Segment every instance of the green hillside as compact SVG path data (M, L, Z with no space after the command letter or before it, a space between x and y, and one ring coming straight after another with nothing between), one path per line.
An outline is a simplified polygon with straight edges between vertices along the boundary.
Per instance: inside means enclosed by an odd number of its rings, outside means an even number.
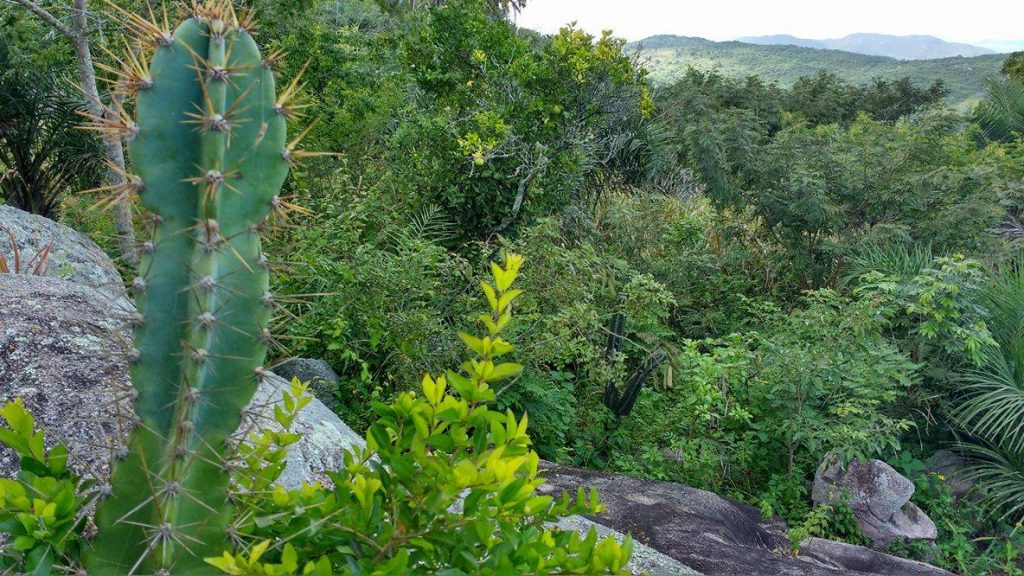
M1005 55L1001 54L911 61L832 50L826 50L784 45L756 45L739 42L715 42L700 38L672 36L654 36L631 45L634 49L639 48L655 82L662 83L669 82L678 77L690 66L705 70L716 68L725 74L737 76L757 75L787 86L802 76L809 76L824 68L852 83L858 84L868 82L875 78L894 79L908 75L918 84L928 84L937 79L942 79L950 90L950 100L957 103L976 98L983 93L983 78L997 74Z

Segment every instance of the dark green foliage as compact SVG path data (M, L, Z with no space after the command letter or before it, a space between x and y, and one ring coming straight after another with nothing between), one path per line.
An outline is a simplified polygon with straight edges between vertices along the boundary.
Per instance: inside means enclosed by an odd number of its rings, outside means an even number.
M741 123L730 133L753 133L759 137L744 139L739 147L730 145L737 140L723 130L697 130L701 149L714 150L715 157L692 164L706 185L709 197L718 205L751 212L771 239L787 249L794 285L805 288L831 285L837 278L842 261L862 243L902 241L929 243L941 250L977 250L994 239L987 233L1005 217L1005 205L1018 202L1016 162L996 149L978 149L971 130L957 117L949 113L933 112L891 126L860 116L847 130L833 124L813 128L802 125L789 126L767 140L755 124ZM688 131L694 125L684 121L677 129Z
M423 10L446 4L445 0L375 0L382 10L393 15L400 15L404 12L409 11ZM485 5L495 18L504 18L513 13L518 13L526 4L526 0L485 0Z
M981 128L983 134L988 140L1007 142L1019 139L1024 135L1024 79L1016 76L1009 76L1000 79L992 78L987 80L988 93L986 98L979 103L974 112L975 120Z
M929 106L941 105L949 95L949 91L941 79L937 79L926 88L920 88L908 77L903 77L893 81L877 79L866 88L862 89L860 107L874 118L882 121L893 122L899 119L910 115Z
M959 498L952 496L950 483L953 479L934 472L929 473L925 464L907 452L903 452L890 463L902 474L914 482L915 492L912 500L936 523L940 538L934 543L921 541L910 543L893 543L889 552L927 562L959 574L982 576L992 574L1017 575L1021 573L1021 555L1024 550L1024 536L1020 532L1020 526L1001 517L990 501L978 499L978 491Z
M480 0L459 0L431 10L430 17L423 26L416 28L404 44L404 56L416 89L421 93L422 111L395 132L396 171L422 205L437 204L463 224L460 237L464 240L511 232L515 226L566 206L582 189L588 175L597 172L635 138L632 131L651 106L643 75L622 52L624 42L607 35L595 38L577 29L565 29L545 41L539 49L520 36L509 22L491 18Z
M79 128L81 97L67 79L48 71L37 71L28 64L17 62L4 43L0 42L0 176L0 189L5 203L25 211L55 219L58 215L61 201L68 192L76 192L96 186L103 173L103 144L90 133Z
M911 78L905 76L891 81L877 78L867 84L859 86L847 83L835 75L823 71L812 77L802 77L788 90L784 106L786 110L798 114L813 126L824 124L838 124L847 126L855 119L858 112L865 112L878 121L894 122L930 106L943 103L949 93L941 79L933 81L928 88L919 88Z
M911 424L892 408L913 386L915 365L884 336L885 316L870 300L849 301L827 291L810 294L800 307L789 312L762 309L757 333L738 334L719 339L687 342L672 359L673 381L655 388L639 400L630 418L614 431L613 450L609 457L617 468L631 472L646 471L748 500L788 519L799 519L809 508L803 482L811 477L826 454L833 451L845 460L860 457L877 457L896 449Z
M1024 80L1024 52L1014 52L1005 59L1000 70L1003 75L1012 78L1019 80Z
M614 379L608 381L605 387L604 404L615 416L620 418L629 414L632 410L646 381L665 360L668 355L662 350L657 350L648 355L647 359L639 366L634 369L623 383L621 390ZM621 352L625 323L625 315L617 313L612 316L607 329L609 334L603 357L604 362L612 362Z
M821 71L812 77L801 77L793 85L789 93L789 109L797 111L813 126L825 124L836 124L847 125L855 118L858 111L858 96L856 87L839 79L835 74Z

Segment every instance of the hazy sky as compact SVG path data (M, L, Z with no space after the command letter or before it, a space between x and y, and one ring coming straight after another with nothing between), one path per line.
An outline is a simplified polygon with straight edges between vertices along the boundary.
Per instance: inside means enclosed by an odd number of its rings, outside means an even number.
M983 39L1024 39L1024 0L753 0L529 0L518 21L520 25L551 33L572 20L592 33L611 28L618 35L634 40L661 33L703 37L715 40L727 40L750 35L785 34L813 38L838 38L857 31L904 35L911 34L928 34L952 41L975 41Z

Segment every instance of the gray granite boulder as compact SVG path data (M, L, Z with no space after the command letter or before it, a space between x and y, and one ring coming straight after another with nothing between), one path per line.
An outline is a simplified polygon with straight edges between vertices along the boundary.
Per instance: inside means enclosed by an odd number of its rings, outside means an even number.
M594 520L607 527L632 534L636 540L706 575L862 576L871 575L928 576L950 576L949 572L926 564L896 557L863 547L813 538L805 542L798 555L792 556L784 525L780 522L764 523L757 508L728 500L708 492L673 483L643 480L618 474L603 473L549 464L544 472L548 482L541 488L549 493L574 492L581 486L597 489L606 510Z
M293 431L302 435L302 440L289 449L286 468L277 482L288 489L298 488L303 481L319 481L329 485L325 472L340 469L343 465L343 456L345 451L357 446L365 446L365 439L348 426L330 409L320 401L314 400L300 412L293 426ZM259 388L248 406L248 422L257 423L260 428L277 428L272 416L274 403L282 403L282 392L287 389L289 381L272 373Z
M123 425L131 411L129 378L125 354L132 336L127 321L130 310L112 306L107 297L93 288L50 277L0 275L0 404L19 396L51 439L66 443L70 451L70 465L77 473L104 479L109 472L110 456L122 446L127 434ZM299 414L294 427L304 438L289 451L288 466L281 479L283 486L296 487L304 480L322 480L324 471L340 467L343 450L364 441L321 403L315 399ZM273 426L273 403L281 401L281 394L288 382L272 374L261 384L248 409L248 417L241 430L247 430L253 425ZM17 459L11 451L0 448L0 475L11 478L17 471Z
M698 572L676 560L634 539L634 546L633 553L627 566L634 574L643 574L647 576L703 576ZM621 543L625 537L623 533L581 516L571 516L561 519L557 526L562 530L574 530L583 535L588 534L591 529L595 530L600 538L614 538Z
M914 484L886 463L876 460L854 461L844 468L837 459L830 456L825 459L817 470L812 490L812 498L815 504L828 504L844 501L852 509L865 536L871 539L876 547L884 547L895 540L934 540L937 536L937 530L933 521L910 500L915 490Z
M328 363L324 360L298 357L293 357L278 364L273 367L274 373L288 380L296 377L301 381L309 383L310 389L314 396L335 412L339 405L336 393L340 379Z
M115 265L102 249L86 236L68 227L41 216L31 214L6 205L0 205L0 252L9 260L13 254L8 236L3 230L13 233L23 260L27 260L52 243L52 247L47 260L47 274L93 288L114 301L121 301L125 296L125 287Z
M70 466L80 474L105 478L114 443L125 436L120 424L130 412L130 384L124 352L131 337L127 322L127 311L111 304L108 297L91 287L54 278L0 274L0 404L19 396L51 439L59 439L70 447ZM11 478L17 471L17 460L12 452L4 448L0 450L0 475Z
M305 382L310 382L318 380L323 380L332 383L338 383L339 377L325 360L298 357L294 357L287 360L276 365L273 369L275 373L284 378L289 379L296 377Z
M962 498L973 488L975 483L969 476L969 462L963 457L948 448L936 452L924 462L927 473L934 475L950 489L952 495L957 498Z

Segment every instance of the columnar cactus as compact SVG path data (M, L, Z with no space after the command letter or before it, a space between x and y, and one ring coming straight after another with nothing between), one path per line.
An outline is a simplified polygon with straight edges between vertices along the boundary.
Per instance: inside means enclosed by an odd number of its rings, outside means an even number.
M667 356L666 351L658 349L651 353L641 366L635 368L624 384L621 391L618 387L615 379L611 379L606 383L604 398L604 404L615 416L620 418L629 414L632 410L646 381L665 360ZM616 312L611 318L608 329L609 334L602 360L609 364L614 360L615 355L621 351L625 325L625 315Z
M115 466L107 494L96 512L98 532L85 563L89 575L218 573L202 559L220 554L230 539L229 455L225 440L240 426L241 412L256 390L271 337L268 328L271 313L267 261L261 251L260 230L274 206L294 154L286 139L286 120L295 110L285 101L295 93L294 82L277 97L273 73L250 34L250 21L237 18L229 2L214 0L193 7L190 17L174 29L125 13L126 24L138 33L147 54L128 53L114 79L117 92L135 99L135 121L127 121L122 107L102 118L92 118L94 127L123 133L134 173L115 195L136 194L152 217L153 238L144 244L139 272L132 284L138 310L131 364L135 412L127 452Z

